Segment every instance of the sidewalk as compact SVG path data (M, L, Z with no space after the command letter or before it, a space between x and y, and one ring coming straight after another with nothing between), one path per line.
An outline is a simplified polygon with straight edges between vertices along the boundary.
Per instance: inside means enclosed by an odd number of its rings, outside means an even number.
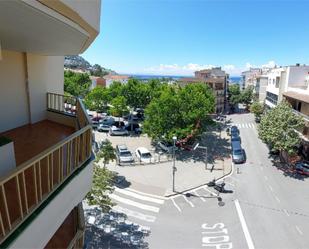
M194 151L178 151L175 162L175 166L177 170L175 174L175 192L183 192L203 185L214 179L218 179L230 173L232 169L232 164L230 156L230 145L229 138L225 132L220 133L214 131L203 135L199 145L207 148L207 170L205 163L206 154L204 149L199 148ZM114 162L108 165L109 170L117 171L120 175L125 176L127 181L131 183L130 188L145 192L162 196L168 196L174 194L172 190L172 173L173 161L163 163L147 165L125 166L118 166Z

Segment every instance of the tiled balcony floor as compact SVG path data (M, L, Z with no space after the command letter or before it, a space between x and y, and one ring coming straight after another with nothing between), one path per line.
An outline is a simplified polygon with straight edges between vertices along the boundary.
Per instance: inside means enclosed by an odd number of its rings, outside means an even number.
M75 132L74 128L70 127L47 120L43 120L34 124L30 124L19 127L5 132L0 134L0 136L4 136L9 138L14 141L14 145L16 164L17 166L37 155L65 138Z

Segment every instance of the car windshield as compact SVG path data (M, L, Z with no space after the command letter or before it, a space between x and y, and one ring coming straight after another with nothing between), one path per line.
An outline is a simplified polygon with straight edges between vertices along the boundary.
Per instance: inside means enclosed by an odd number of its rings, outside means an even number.
M150 158L151 156L152 155L148 152L149 153L142 153L142 157L145 158Z
M132 156L130 151L122 151L121 153L120 151L120 156Z
M235 150L234 153L234 155L242 155L242 150Z

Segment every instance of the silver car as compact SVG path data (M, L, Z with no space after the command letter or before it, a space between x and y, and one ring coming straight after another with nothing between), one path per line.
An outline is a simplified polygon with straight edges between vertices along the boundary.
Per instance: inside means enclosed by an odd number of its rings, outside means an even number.
M128 149L126 145L117 145L116 148L116 156L119 164L124 163L133 163L134 161L133 155L132 154Z
M122 135L126 136L130 134L129 133L125 128L119 128L115 126L112 126L109 131L109 133L112 137L113 135L118 136L124 136Z

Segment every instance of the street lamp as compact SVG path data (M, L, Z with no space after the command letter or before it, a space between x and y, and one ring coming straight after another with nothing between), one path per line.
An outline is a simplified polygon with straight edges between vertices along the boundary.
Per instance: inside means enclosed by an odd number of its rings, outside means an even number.
M177 138L178 137L174 136L172 137L173 141L173 161L172 176L172 185L173 183L172 188L173 192L175 192L175 173L177 169L176 170L175 163L175 146Z

